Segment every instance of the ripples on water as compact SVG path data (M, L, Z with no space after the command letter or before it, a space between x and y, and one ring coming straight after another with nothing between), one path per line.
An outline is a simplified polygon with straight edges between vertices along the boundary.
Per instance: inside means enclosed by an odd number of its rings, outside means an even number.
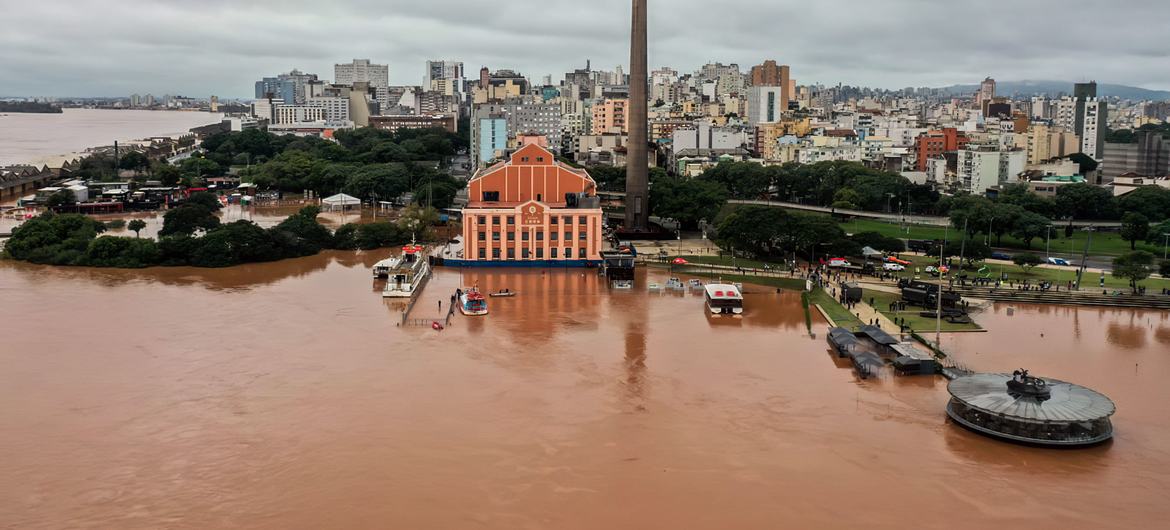
M1091 450L1056 452L1002 444L960 430L945 421L945 380L889 376L863 381L828 350L819 318L817 340L807 337L798 295L763 291L747 296L748 315L741 320L706 317L700 296L611 293L596 276L578 271L439 271L419 302L420 317L438 314L435 302L462 285L514 289L520 297L490 300L492 315L477 320L458 316L445 332L398 327L399 310L379 297L368 268L386 253L342 253L224 270L168 269L133 271L46 268L0 262L0 322L4 323L0 365L0 523L15 528L907 528L981 528L1005 524L1071 528L1147 526L1169 514L1161 498L1170 461L1166 415L1169 323L1165 313L1017 306L1013 317L1000 305L980 318L991 333L950 335L944 341L960 361L982 371L1020 368L1097 388L1117 400L1117 441Z

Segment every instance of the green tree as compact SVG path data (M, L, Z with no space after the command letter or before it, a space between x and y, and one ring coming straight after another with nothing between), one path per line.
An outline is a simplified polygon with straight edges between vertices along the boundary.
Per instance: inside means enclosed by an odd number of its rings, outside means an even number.
M782 234L791 223L791 214L781 209L758 206L748 206L735 209L718 224L715 238L721 247L750 253L762 257L772 255L781 249L779 243Z
M220 226L219 218L201 204L185 204L179 207L169 210L164 215L164 223L162 228L159 232L160 237L176 235L192 235L200 229L207 231Z
M220 165L213 161L205 158L191 157L181 162L179 166L180 174L185 178L193 180L199 180L209 177L214 177L222 175L222 169Z
M140 236L140 232L148 226L143 220L139 219L133 219L128 223L127 228L132 231L136 233L136 238Z
M398 197L411 190L411 176L405 167L399 164L387 164L383 165L368 166L361 169L348 178L343 188L343 192L362 199L371 199L376 196L379 200L390 200Z
M99 267L140 268L155 265L159 263L161 256L157 245L153 240L121 237L103 236L92 240L88 246L84 260L85 265Z
M1027 270L1044 263L1044 259L1037 255L1029 253L1022 253L1014 256L1012 260L1015 264Z
M1170 278L1170 260L1162 260L1159 265L1159 274L1164 278Z
M1042 197L1032 192L1028 184L1024 183L1016 183L1004 185L997 197L998 202L1006 204L1012 204L1020 207L1029 212L1041 215L1050 218L1054 216L1055 208L1055 204L1053 200L1045 197Z
M1061 217L1069 217L1082 220L1100 220L1117 218L1113 195L1110 191L1104 188L1085 183L1076 183L1057 187L1057 192L1055 200L1055 211Z
M1138 241L1146 240L1150 231L1149 219L1144 215L1136 212L1128 212L1122 218L1122 224L1120 233L1123 240L1130 242L1131 246L1131 250L1136 250L1136 245Z
M208 192L197 192L189 195L183 204L190 204L199 205L212 212L218 211L222 208L222 204L214 193Z
M1170 219L1170 190L1159 186L1143 186L1123 195L1117 199L1117 205L1120 211L1130 213L1139 213L1145 216L1149 221L1161 221Z
M850 188L844 188L837 191L834 195L832 205L833 208L855 210L859 207L858 205L861 201L861 196L854 190Z
M1015 218L1012 228L1012 235L1025 243L1025 248L1031 249L1031 244L1034 239L1046 237L1052 224L1048 218L1040 214L1027 211L1024 211Z
M119 169L132 170L137 172L141 172L150 168L150 161L145 154L137 151L130 151L122 156L119 161Z
M67 206L71 206L77 203L76 195L70 189L62 189L53 193L46 200L46 206L52 209Z
M735 162L725 161L708 170L698 178L719 182L728 192L730 196L739 199L761 199L767 196L772 184L772 174L759 163L751 162Z
M676 219L685 229L695 229L701 219L714 220L728 199L728 192L720 183L702 178L665 177L654 182L650 191L650 210L658 217Z
M948 257L962 257L967 264L971 264L988 259L992 254L991 248L982 241L977 240L967 240L965 244L961 241L951 241L946 244L943 250L944 254Z
M1138 284L1152 275L1156 259L1153 254L1143 251L1133 251L1117 257L1113 261L1113 277L1129 280L1129 283L1135 295L1138 291Z
M163 163L155 164L153 171L154 176L165 186L174 186L178 185L182 177L180 170L175 166Z

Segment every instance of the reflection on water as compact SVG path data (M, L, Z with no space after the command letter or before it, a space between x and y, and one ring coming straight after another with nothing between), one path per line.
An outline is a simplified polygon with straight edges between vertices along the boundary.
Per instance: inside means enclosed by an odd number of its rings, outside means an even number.
M491 314L480 318L456 317L445 331L400 326L401 314L371 283L369 267L390 252L330 253L298 260L221 270L159 269L132 271L45 268L0 262L0 322L5 323L0 359L0 521L14 528L778 528L906 528L908 499L915 527L984 528L1006 524L1070 528L1143 526L1169 514L1160 497L1168 482L1170 424L1161 405L1169 398L1168 317L1156 312L1017 306L1013 316L1000 304L979 318L990 333L948 335L943 344L959 361L980 370L1027 369L1096 388L1116 399L1115 443L1084 451L1048 451L998 443L952 426L945 420L946 383L940 379L884 376L861 382L847 363L828 353L822 319L814 317L816 340L806 334L799 295L758 289L746 297L744 318L711 318L701 296L613 291L590 270L438 270L415 306L415 318L439 317L457 287L518 291L516 298L489 299ZM638 285L666 280L658 271L641 271Z

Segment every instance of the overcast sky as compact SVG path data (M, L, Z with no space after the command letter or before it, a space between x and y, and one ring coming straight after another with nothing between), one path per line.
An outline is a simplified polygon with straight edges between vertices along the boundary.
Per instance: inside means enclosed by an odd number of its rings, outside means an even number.
M556 79L591 58L595 69L609 70L628 61L629 0L621 0L182 0L0 0L0 95L99 96L172 93L192 96L251 97L256 79L295 68L332 79L332 64L362 57L390 65L391 84L421 84L425 59L450 58L464 61L469 78L477 75L480 66L515 69L537 82L548 73ZM739 63L744 70L768 58L790 65L798 83L852 84L891 88L976 83L988 74L1002 81L1028 79L1087 80L1170 90L1170 49L1165 32L1170 25L1170 0L986 0L962 3L944 0L722 0L650 0L650 68L668 65L686 73L707 62Z

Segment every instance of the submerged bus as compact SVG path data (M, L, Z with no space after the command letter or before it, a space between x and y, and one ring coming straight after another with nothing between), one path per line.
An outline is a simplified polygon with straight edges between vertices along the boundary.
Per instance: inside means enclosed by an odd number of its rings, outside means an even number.
M743 307L743 297L740 291L735 285L725 284L710 284L705 286L705 293L706 305L711 314L719 315L721 314L742 315L744 310Z

